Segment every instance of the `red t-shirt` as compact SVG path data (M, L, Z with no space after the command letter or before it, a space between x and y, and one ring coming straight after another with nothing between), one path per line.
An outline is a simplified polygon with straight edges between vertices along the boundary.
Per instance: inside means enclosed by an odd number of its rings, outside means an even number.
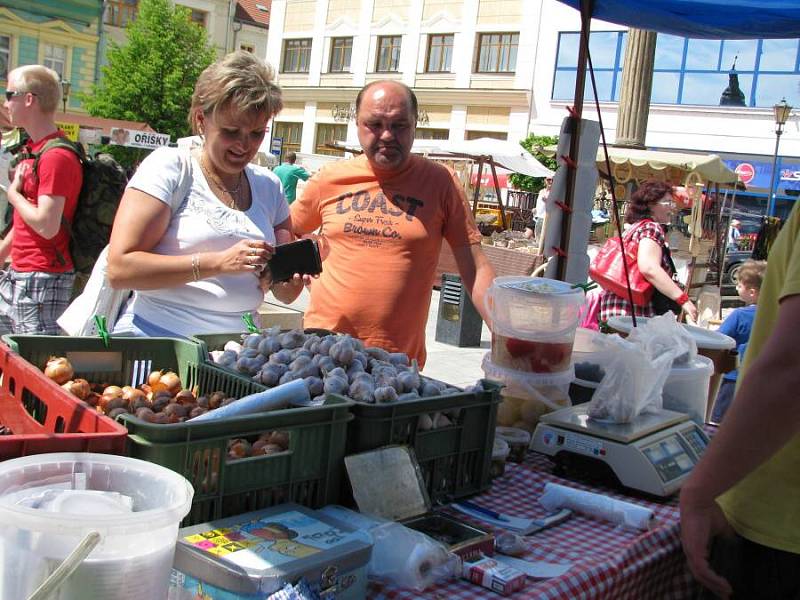
M23 179L22 193L32 204L37 205L39 196L44 195L65 197L64 217L71 222L75 212L83 178L83 171L79 160L71 150L59 148L49 150L40 157L37 174L32 173L33 159L24 160L21 164L29 162L30 167ZM74 268L69 252L69 235L63 223L55 237L48 240L36 233L21 217L18 210L13 213L13 236L11 252L11 267L18 272L41 272L58 273L70 271ZM59 136L64 137L64 131L60 131L34 142L29 141L26 146L26 151L34 153L39 152L48 141ZM59 259L59 255L63 258L63 264Z

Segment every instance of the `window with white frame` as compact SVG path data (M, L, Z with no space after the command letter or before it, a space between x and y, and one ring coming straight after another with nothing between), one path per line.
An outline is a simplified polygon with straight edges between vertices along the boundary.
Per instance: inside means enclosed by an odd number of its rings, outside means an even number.
M203 28L207 28L207 22L208 12L192 8L189 8L189 21Z
M138 8L138 0L105 0L104 5L104 24L119 27L125 27L131 22L135 20Z
M397 72L399 69L399 64L402 36L380 36L378 39L377 49L376 72Z
M67 54L67 47L65 46L50 44L44 44L44 50L43 65L54 70L62 81L65 77L65 69Z
M292 39L284 40L283 58L282 65L282 72L287 73L309 73L310 54L312 43L311 37L303 39Z
M0 35L0 79L7 80L11 58L10 54L11 46L11 36Z
M296 153L300 151L300 147L303 127L303 123L291 122L275 122L272 139L279 138L282 140L281 151L281 160L290 150Z
M428 49L425 68L426 72L450 72L451 68L454 34L435 34L428 36Z
M430 140L449 140L449 129L421 128L417 128L415 131L415 139Z
M347 132L347 125L329 124L318 124L316 132L315 153L336 156L344 156L344 151L328 147L326 144L346 140Z
M481 73L511 73L515 71L519 37L519 33L479 33L477 58L474 72Z
M351 63L353 37L337 37L331 39L331 47L329 67L329 72L336 73L349 72Z

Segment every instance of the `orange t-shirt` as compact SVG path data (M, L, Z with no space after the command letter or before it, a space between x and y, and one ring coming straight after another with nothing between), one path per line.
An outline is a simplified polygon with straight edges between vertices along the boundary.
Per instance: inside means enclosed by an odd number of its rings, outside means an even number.
M461 185L449 169L433 161L412 155L407 166L390 177L379 180L364 156L328 165L308 181L301 197L291 205L292 224L297 233L311 233L321 226L322 275L312 283L310 303L305 316L305 326L329 329L350 334L365 341L367 345L406 353L425 365L425 330L433 281L443 238L455 249L480 242L480 237Z

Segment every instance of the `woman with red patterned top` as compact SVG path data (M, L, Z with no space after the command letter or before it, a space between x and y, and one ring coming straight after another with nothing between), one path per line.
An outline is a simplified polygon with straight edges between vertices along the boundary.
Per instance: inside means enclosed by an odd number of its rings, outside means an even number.
M676 272L666 239L663 223L669 223L674 207L673 190L669 184L657 181L646 181L639 186L632 196L625 217L625 222L630 225L629 233L625 236L626 244L636 248L637 264L641 274L655 288L652 300L646 306L635 306L635 316L650 317L672 310L676 312L682 310L694 321L697 316L697 309L686 293L674 280ZM600 320L605 321L614 316L626 316L631 314L631 305L627 298L621 297L608 290L603 290L600 302Z

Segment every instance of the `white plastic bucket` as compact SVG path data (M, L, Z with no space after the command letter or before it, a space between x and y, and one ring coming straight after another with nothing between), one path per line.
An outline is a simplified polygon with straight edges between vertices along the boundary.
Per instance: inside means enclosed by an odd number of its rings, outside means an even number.
M662 396L663 400L663 408L670 410L687 414L701 427L705 422L710 378L714 370L713 361L707 357L698 355L691 365L683 366L673 366L664 384Z
M518 276L496 277L486 294L486 307L492 318L493 328L504 335L517 337L521 339L539 341L572 341L579 317L580 308L585 298L584 292L579 288L574 288L567 282L543 278Z
M100 542L70 576L61 582L50 597L54 600L159 600L167 597L171 567L180 522L189 511L193 495L192 486L184 477L163 467L132 458L92 453L51 453L0 462L0 527L4 531L0 543L0 598L26 599L92 531L99 534Z
M486 378L504 384L501 394L503 401L498 408L497 425L519 428L532 433L541 415L572 405L568 393L569 387L574 378L574 369L571 367L563 372L542 374L517 371L499 366L492 362L491 355L486 354L481 365Z

